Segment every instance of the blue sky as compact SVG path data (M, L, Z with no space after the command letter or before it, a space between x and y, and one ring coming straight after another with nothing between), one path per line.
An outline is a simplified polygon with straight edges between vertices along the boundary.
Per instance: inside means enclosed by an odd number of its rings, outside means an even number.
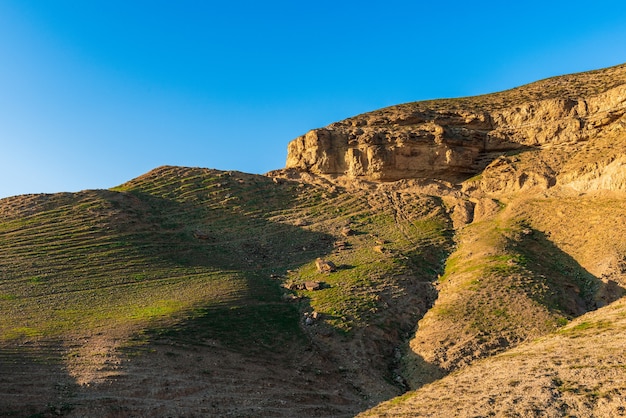
M495 92L551 76L606 67L626 62L626 7L619 1L430 2L395 0L378 1L232 1L0 0L0 196L113 187L163 164L205 167L261 173L284 166L287 142L304 132L360 113L403 102Z

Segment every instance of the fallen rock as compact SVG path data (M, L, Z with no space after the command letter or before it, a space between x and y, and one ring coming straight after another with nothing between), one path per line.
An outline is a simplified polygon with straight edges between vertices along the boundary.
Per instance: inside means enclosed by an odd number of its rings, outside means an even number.
M316 291L321 289L323 287L322 286L321 282L315 281L306 281L304 284L304 288L309 291Z
M304 312L304 321L306 325L312 325L321 318L321 314L316 311L312 311L314 312Z
M452 218L454 228L459 228L472 222L474 218L474 208L475 204L473 202L466 200L461 200L452 208L451 220Z
M316 261L316 265L318 272L323 273L330 273L336 271L337 269L336 265L332 262L327 260L323 260L322 258L317 258Z

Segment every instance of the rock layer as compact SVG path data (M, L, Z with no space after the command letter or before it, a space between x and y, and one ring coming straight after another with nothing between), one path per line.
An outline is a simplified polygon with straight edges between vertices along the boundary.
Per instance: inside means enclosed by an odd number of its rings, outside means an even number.
M626 126L626 64L604 70L549 79L497 94L460 99L425 101L390 107L344 120L320 129L312 130L289 143L286 167L315 174L336 175L379 181L393 181L404 178L436 178L452 181L463 180L481 171L503 152L575 143L604 134L623 131ZM590 78L605 82L591 84Z

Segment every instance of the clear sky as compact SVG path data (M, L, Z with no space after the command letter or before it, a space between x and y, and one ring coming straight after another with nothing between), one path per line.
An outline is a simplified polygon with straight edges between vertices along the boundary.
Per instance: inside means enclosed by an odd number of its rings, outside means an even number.
M113 187L163 164L205 167L261 173L284 166L287 142L309 130L373 109L410 101L481 94L507 89L551 76L606 67L626 62L626 7L622 1L450 1L360 0L218 1L166 0L0 0L0 197L27 193L54 192Z

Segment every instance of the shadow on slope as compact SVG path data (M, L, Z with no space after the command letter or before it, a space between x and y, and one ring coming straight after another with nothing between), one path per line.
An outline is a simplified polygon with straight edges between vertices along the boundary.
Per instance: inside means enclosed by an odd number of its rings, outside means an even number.
M2 294L12 295L1 300L5 312L22 312L8 328L22 332L3 335L3 372L6 376L1 393L20 392L21 382L36 379L38 370L61 381L77 381L85 385L66 396L68 405L80 405L88 399L89 408L109 401L99 395L99 382L133 378L124 372L132 366L138 343L150 346L150 340L174 340L179 348L191 342L205 349L217 346L222 355L234 352L275 357L282 353L290 354L306 348L306 339L300 330L298 309L282 300L279 285L269 275L283 273L289 268L308 262L330 250L332 236L284 223L271 221L263 210L253 213L246 211L257 204L247 200L241 208L222 204L224 197L195 201L170 199L141 191L118 192L94 191L70 196L57 206L45 209L44 215L8 228L4 249L18 261L3 281ZM17 403L3 402L2 413L29 411L45 414L56 401L55 383L45 378L41 383L41 395L30 392L16 394ZM273 196L260 188L250 193L265 194L266 209L274 212L288 210L296 200L291 187L276 196L276 207L267 207ZM35 276L38 271L29 269L41 252L49 252L44 279L36 282L26 278ZM129 344L129 337L147 328L152 330L123 350L128 355L120 357L120 348ZM35 355L28 355L20 346L31 341ZM52 360L40 369L36 359L43 356ZM33 315L38 306L45 310L41 317ZM86 229L94 233L88 236L76 236ZM23 243L19 247L10 245L17 238ZM29 235L37 237L30 245L26 239ZM129 360L131 366L120 367L121 362ZM259 179L274 188L270 179ZM296 379L292 369L287 378ZM108 337L114 340L97 345ZM167 384L165 374L160 383Z
M471 417L482 416L536 416L547 417L580 416L594 416L611 417L624 415L626 400L623 389L626 385L626 375L623 370L626 359L623 342L626 337L626 300L622 298L610 305L584 315L550 335L524 343L508 351L483 360L422 388L382 404L360 415L374 417L410 416L414 417L439 416Z
M445 273L441 280L439 296L433 307L419 323L415 337L411 342L412 353L407 358L406 373L412 388L417 388L435 379L480 359L508 349L520 343L552 332L573 318L597 308L595 296L602 291L603 283L555 245L541 232L530 228L518 220L500 219L470 225L461 232L458 250L448 260ZM613 301L622 294L621 290L614 293Z
M89 415L95 409L109 415L190 415L349 416L401 390L391 370L385 370L408 331L433 301L431 280L435 277L451 240L444 210L436 199L407 194L399 207L381 196L381 203L371 206L373 196L366 192L340 193L325 188L236 173L225 173L212 170L163 167L110 191L92 191L63 197L63 201L24 221L18 219L1 243L8 259L20 260L11 270L6 293L17 297L0 301L11 313L21 311L12 327L30 326L37 331L31 339L41 344L55 340L60 372L75 383L62 401L74 407L76 414ZM319 279L313 259L331 253L336 263L356 266L323 278L333 287L293 303L283 302L279 276L299 275L300 280ZM299 309L317 309L329 318L330 332L322 326L300 327ZM355 334L333 334L345 317L355 325ZM332 248L347 223L356 234L341 239L343 249ZM43 411L49 398L31 403ZM39 273L44 280L29 280ZM6 342L15 348L18 339ZM47 307L40 316L38 306Z

